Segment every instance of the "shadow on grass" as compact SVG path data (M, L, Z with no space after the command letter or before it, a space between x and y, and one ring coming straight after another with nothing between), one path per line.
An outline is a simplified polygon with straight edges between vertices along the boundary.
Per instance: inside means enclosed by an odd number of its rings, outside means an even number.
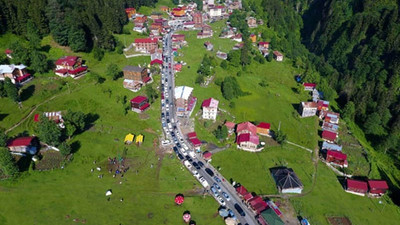
M0 121L1 121L9 115L10 114L1 114L0 112Z
M388 195L397 206L400 206L400 191L399 187L394 184L393 182L388 176L385 171L381 170L378 166L378 170L380 175L382 179L386 181L389 187L389 191ZM399 181L400 180L396 180L397 184Z
M44 45L46 46L42 46L40 49L40 50L45 52L48 53L51 48L51 46L49 45Z
M93 127L95 121L99 119L99 115L95 113L90 113L86 115L85 122L85 126L84 131L88 130L92 127Z
M32 97L34 92L35 92L36 87L35 85L31 85L26 88L22 90L20 97L21 97L21 101L25 101L29 99L31 97Z
M81 145L80 141L75 141L70 144L71 148L71 153L76 153L81 147Z
M293 103L291 104L295 111L300 115L301 115L299 112L299 108L300 104L298 103Z
M28 171L29 169L29 168L31 161L31 157L29 154L28 156L24 156L19 159L16 163L18 167L20 172Z

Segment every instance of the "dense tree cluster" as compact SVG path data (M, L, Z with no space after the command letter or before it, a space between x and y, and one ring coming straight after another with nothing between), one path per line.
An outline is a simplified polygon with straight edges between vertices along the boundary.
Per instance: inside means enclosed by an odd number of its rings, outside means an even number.
M215 58L206 54L203 57L202 61L197 71L198 75L196 78L195 83L200 84L201 84L204 82L205 78L206 77L211 75L214 74L214 69L217 65L217 62Z
M246 94L241 89L235 77L229 76L227 77L225 77L223 83L222 81L221 90L224 98L228 100L231 100L238 97L243 96Z
M51 33L57 43L63 46L70 46L73 51L88 51L94 46L104 49L113 50L116 46L116 42L112 34L122 32L123 25L128 21L124 9L126 7L153 6L157 0L114 0L110 1L94 0L0 0L0 33L11 32L24 36L30 41L37 44L40 38ZM30 35L30 30L37 30L37 36Z
M304 15L303 39L310 50L321 57L313 59L322 69L321 74L325 75L329 83L339 94L339 104L344 108L343 113L349 119L355 118L358 123L363 126L365 132L378 148L383 150L398 149L400 145L399 139L400 135L400 102L399 98L400 78L400 20L398 2L394 1L330 1L316 1ZM328 65L333 65L331 69Z

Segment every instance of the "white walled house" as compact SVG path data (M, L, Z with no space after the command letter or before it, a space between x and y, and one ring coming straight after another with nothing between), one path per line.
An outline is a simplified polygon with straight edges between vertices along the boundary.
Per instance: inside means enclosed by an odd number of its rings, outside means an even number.
M215 99L211 98L204 100L202 104L203 113L202 116L203 119L216 120L217 115L218 111L218 107L219 101Z

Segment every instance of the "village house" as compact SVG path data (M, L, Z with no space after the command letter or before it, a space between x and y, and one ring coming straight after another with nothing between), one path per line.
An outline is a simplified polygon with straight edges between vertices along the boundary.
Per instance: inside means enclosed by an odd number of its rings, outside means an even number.
M216 57L220 58L221 59L226 60L228 56L228 54L224 52L219 51L216 53Z
M337 133L339 129L339 125L326 122L323 122L323 123L322 127L321 127L323 131L326 130Z
M301 193L303 189L303 185L293 170L294 169L283 167L279 167L277 168L271 168L270 170L276 184L280 193L292 193L301 194Z
M314 83L303 83L304 90L307 91L312 91L316 88L316 84Z
M223 13L224 8L225 7L221 5L215 6L215 5L211 7L208 7L208 14L210 18L212 18L221 17Z
M274 59L275 57L276 61L280 62L283 61L283 57L282 53L281 53L278 51L274 51L273 53L274 55Z
M321 100L317 100L317 110L320 111L328 111L329 109L329 101Z
M148 98L144 96L136 96L135 98L131 99L131 105L132 111L139 113L140 113L148 109L150 106Z
M165 6L160 6L160 10L163 12L168 12L169 11L169 7Z
M150 27L150 32L151 30L152 34L156 35L160 35L162 31L163 27L163 24L158 22L153 22Z
M315 116L317 112L317 104L314 102L301 102L301 104L299 106L299 112L302 118L308 117Z
M238 124L238 125L236 129L237 136L238 135L245 133L250 133L254 135L258 134L257 133L257 127L253 124L249 122L245 122Z
M249 40L250 39L252 43L256 43L257 39L257 36L254 34L250 34Z
M257 134L265 136L269 136L270 134L270 128L271 124L270 123L260 122L257 126Z
M158 48L158 39L154 38L138 38L134 40L135 50L137 52L149 53L153 50Z
M218 107L219 101L213 98L209 98L209 99L204 100L202 104L202 117L203 119L214 120L215 122L217 115L218 111Z
M182 45L187 42L185 40L185 35L183 34L173 34L172 37L172 42L179 43Z
M326 152L326 156L325 158L326 162L331 164L334 165L344 168L348 167L347 156L347 155L343 153L338 151L328 150Z
M36 154L40 146L39 141L36 136L31 136L29 137L20 137L12 139L7 142L7 147L10 152L18 154L29 154L33 155Z
M43 112L45 113L41 114L50 120L53 121L61 128L65 128L64 121L62 117L62 112L60 111L56 112ZM40 120L40 114L35 114L34 117L34 122L39 122Z
M234 1L236 2L231 2L228 6L228 10L229 12L233 12L235 10L240 10L242 7L241 1Z
M315 88L312 92L312 98L314 102L318 102L318 101L320 98L320 94L318 90L316 89Z
M387 191L389 188L387 182L384 180L368 180L369 194L372 196L376 197L380 197L384 195Z
M338 113L327 111L320 111L319 115L319 119L321 119L325 122L329 123L338 124L339 122L339 120L340 114Z
M174 65L174 71L175 73L180 72L181 72L182 68L182 64L178 63L177 63L175 64Z
M206 24L202 26L202 28L201 32L197 33L197 38L199 39L208 38L213 36L213 32L211 26L210 26Z
M143 67L133 66L125 66L123 69L124 80L125 79L127 79L136 81L144 83L148 82L150 77L149 77L147 68Z
M12 65L0 65L0 81L4 81L6 78L10 78L11 82L15 84L21 85L33 79L33 76L27 72L27 68L26 66L22 64L18 65L10 64Z
M336 140L338 136L339 135L335 132L333 132L326 130L325 129L322 133L321 138L322 136L322 139L330 143L332 143L336 142Z
M195 22L191 21L187 21L189 22L184 22L183 24L183 28L187 30L191 30L195 28Z
M146 27L142 25L135 25L133 29L133 31L141 33L143 33L147 31Z
M229 135L231 135L234 131L236 124L232 122L228 121L226 121L224 125L227 127Z
M207 162L211 162L212 158L212 153L208 151L204 151L206 152L203 152L203 159Z
M56 67L55 74L59 76L64 77L70 76L73 78L78 77L87 73L87 67L83 65L83 62L81 57L75 56L64 56L56 61L55 63Z
M231 38L235 36L235 32L234 29L229 26L227 27L225 27L222 31L219 37L222 38Z
M243 35L239 33L230 38L231 39L237 42L242 42L243 41L242 36Z
M174 98L175 96L176 115L180 117L189 116L192 112L196 103L197 99L197 98L192 95L193 88L192 87L184 86L177 86L174 91L175 93Z
M162 53L162 49L157 48L150 51L151 62L152 61L156 59L163 60Z
M247 20L247 25L248 23L249 28L256 28L257 26L257 22L255 18L253 17L249 17L245 20Z
M264 57L268 56L269 52L269 47L270 43L268 42L259 42L258 44L258 48L260 52Z
M174 17L182 17L186 15L186 13L184 9L185 8L179 7L177 8L173 8L172 12L171 12Z
M150 62L150 66L156 66L160 68L161 69L163 62L163 61L159 59L155 59Z
M347 179L346 182L346 186L345 190L346 192L361 196L365 196L365 195L368 191L368 186L367 182L359 180L349 179Z
M130 89L130 90L135 92L139 90L140 90L143 85L151 81L151 77L149 76L147 68L143 68L135 66L125 66L123 69L124 79L123 84L124 88Z
M203 23L203 17L201 12L196 12L192 14L193 21L195 25L202 25Z
M158 12L152 12L150 16L150 17L153 21L157 19L162 19L163 17L162 18L162 13Z
M237 148L244 150L254 152L263 150L258 148L259 142L259 137L256 135L249 133L243 133L237 136Z
M244 44L245 43L238 43L234 45L232 49L233 50L238 50L242 48L243 48Z
M139 16L135 17L134 21L133 21L136 27L137 26L143 27L147 21L147 16Z
M134 8L126 8L125 11L128 18L128 19L132 19L132 18L136 13L136 9Z
M206 50L211 51L213 51L213 47L212 43L207 41L207 42L204 43L204 45L206 48Z
M201 141L197 138L197 136L196 132L191 132L187 134L188 139L190 143L195 150L200 150L201 145L202 145Z
M337 151L341 152L342 150L342 146L324 141L322 144L321 151L323 152L327 152L329 150L333 151Z

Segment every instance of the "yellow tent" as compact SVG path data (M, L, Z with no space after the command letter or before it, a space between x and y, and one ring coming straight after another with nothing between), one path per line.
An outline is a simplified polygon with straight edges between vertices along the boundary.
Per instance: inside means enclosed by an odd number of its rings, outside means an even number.
M131 144L132 143L134 139L134 135L130 133L126 135L124 141L125 144Z
M136 143L142 143L143 141L144 136L140 134L140 136L139 134L136 138Z

